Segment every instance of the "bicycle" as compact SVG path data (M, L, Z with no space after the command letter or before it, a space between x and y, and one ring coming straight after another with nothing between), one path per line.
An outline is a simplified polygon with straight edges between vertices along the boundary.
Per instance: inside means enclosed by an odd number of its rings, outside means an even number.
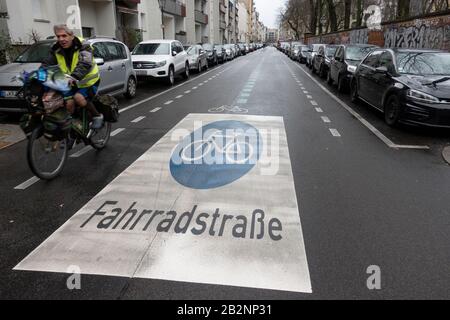
M225 106L222 106L214 108L208 110L208 112L213 113L218 113L227 112L244 114L248 113L248 109L242 108L238 106L229 106L223 105Z
M242 141L239 137L244 137L246 136L241 134L227 135L223 135L222 131L218 130L210 135L209 139L198 140L192 142L181 150L181 159L185 162L189 163L201 160L214 151L226 155L226 164L242 164L248 161L252 158L254 152L253 147L250 143ZM217 141L218 139L222 139L222 141L229 141L228 143L219 145ZM236 160L236 157L243 154L247 156L245 158Z

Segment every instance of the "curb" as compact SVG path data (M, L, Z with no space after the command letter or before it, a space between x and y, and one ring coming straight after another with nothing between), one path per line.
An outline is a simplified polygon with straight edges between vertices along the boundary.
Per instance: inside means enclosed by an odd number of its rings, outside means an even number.
M450 165L450 146L448 146L444 148L442 152L442 155L445 161Z

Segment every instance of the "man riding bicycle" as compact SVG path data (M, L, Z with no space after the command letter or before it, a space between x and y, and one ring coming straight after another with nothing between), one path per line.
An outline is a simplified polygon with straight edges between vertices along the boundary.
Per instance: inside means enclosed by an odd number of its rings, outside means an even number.
M42 64L43 67L58 65L61 70L70 78L70 83L73 88L71 91L64 94L67 109L72 115L77 105L82 108L86 108L92 116L92 129L100 129L103 125L103 115L97 111L91 100L97 93L100 80L99 68L95 62L91 45L74 35L74 32L65 25L57 25L53 27L58 42L52 48L49 56Z

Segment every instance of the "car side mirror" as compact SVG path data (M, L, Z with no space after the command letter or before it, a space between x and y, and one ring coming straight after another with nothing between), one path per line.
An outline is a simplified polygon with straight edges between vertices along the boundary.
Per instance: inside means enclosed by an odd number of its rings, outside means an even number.
M95 63L99 66L101 66L105 64L105 62L103 58L94 58Z
M176 51L172 51L172 56L175 56L173 57L177 56L178 53Z
M383 66L379 67L378 67L375 69L376 73L385 74L389 73L388 72L388 71L387 67Z

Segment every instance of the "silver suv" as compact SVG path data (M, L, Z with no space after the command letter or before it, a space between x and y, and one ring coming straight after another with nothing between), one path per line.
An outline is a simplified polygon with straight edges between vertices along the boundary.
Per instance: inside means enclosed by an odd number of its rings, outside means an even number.
M131 55L129 49L121 42L111 38L91 38L86 40L90 42L94 49L94 56L100 70L100 76L101 80L99 90L99 94L105 94L118 95L123 94L128 98L132 98L136 95L137 85L137 80L131 59ZM22 83L14 78L24 71L30 72L39 68L43 60L48 56L51 47L55 44L55 40L44 40L33 45L26 50L12 63L0 67L0 111L13 112L27 112L25 102L21 98L16 96L18 91L21 87Z

